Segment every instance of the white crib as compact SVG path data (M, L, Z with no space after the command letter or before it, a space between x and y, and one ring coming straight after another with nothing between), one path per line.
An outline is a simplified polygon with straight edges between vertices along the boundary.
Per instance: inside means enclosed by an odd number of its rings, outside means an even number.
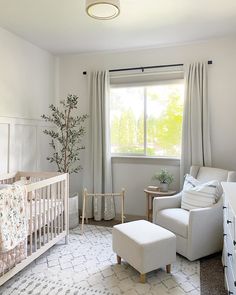
M26 185L27 195L27 209L26 209L28 217L28 236L26 240L13 249L6 253L0 253L0 286L37 258L64 237L67 244L68 242L69 227L68 216L69 184L69 178L68 174L63 174L52 172L16 172L3 175L0 175L0 184L11 184L23 177L30 180L30 183Z

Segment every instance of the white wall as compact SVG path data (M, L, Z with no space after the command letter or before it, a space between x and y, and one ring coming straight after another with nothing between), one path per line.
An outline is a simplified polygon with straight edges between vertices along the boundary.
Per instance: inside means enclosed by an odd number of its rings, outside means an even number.
M43 135L42 131L46 125L40 118L41 114L48 112L48 105L55 102L55 57L41 49L5 30L0 28L0 171L1 173L19 169L26 170L47 170L54 169L46 162L46 157L49 152L47 138Z
M54 102L55 98L54 91L55 87L54 82L55 72L55 59L51 54L12 34L5 30L0 28L0 101L1 105L0 110L0 116L19 117L39 119L41 114L47 110L50 103Z
M209 93L211 116L211 127L213 166L236 170L236 136L234 131L236 120L235 112L236 108L236 38L215 40L194 44L155 49L120 52L59 56L57 70L54 56L43 50L0 28L0 172L15 169L52 169L45 160L48 150L46 139L42 134L44 124L40 119L40 115L48 111L48 104L55 102L55 92L59 98L63 98L69 93L79 94L80 99L81 113L88 112L87 77L82 74L84 70L88 71L114 68L191 62L196 60L213 60L213 65L209 66ZM163 167L167 167L174 175L176 180L172 187L178 190L179 186L179 166L178 161L166 161L158 159L120 159L113 159L114 186L116 191L122 187L126 187L126 214L145 215L145 200L143 189L148 185L154 172L158 171ZM81 191L83 186L83 180L86 164L83 156L84 171L71 177L71 191Z
M236 135L235 131L236 121L235 117L236 107L236 38L217 39L205 42L165 48L132 51L59 56L59 71L58 75L59 83L59 88L58 92L61 98L70 93L77 93L80 97L81 112L88 112L87 77L82 74L83 71L120 68L124 67L156 65L162 64L183 63L204 60L212 60L214 64L209 66L209 95L211 115L211 128L212 146L213 166L223 168L236 170ZM143 191L144 187L149 184L153 173L163 167L167 167L175 175L176 181L173 185L173 188L179 189L179 168L178 163L169 161L142 159L113 159L114 185L116 191L125 186L127 191L126 198L126 214L145 215L145 199ZM83 186L83 171L79 175L75 175L72 180L72 190L81 190Z

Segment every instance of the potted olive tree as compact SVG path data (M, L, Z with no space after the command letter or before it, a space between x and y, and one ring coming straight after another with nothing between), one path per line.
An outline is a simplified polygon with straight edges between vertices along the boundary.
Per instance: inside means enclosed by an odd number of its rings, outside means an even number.
M69 94L65 100L60 101L60 105L57 107L52 104L49 107L52 115L47 115L43 114L41 117L47 122L51 122L54 128L42 131L51 138L50 145L52 147L53 151L52 155L46 158L51 163L56 163L58 172L67 173L77 173L83 168L79 165L80 157L80 151L86 148L81 144L82 138L85 134L85 128L83 124L86 119L89 118L87 114L79 116L73 113L78 109L78 96Z
M160 189L163 193L164 192L168 191L169 185L173 182L174 178L173 175L170 174L166 169L162 169L161 172L154 174L153 178L151 179L156 180L158 180L160 183Z
M74 113L78 108L78 96L70 94L64 100L60 101L59 106L51 104L49 108L52 114L48 115L43 114L41 117L47 122L52 123L52 128L42 131L51 138L49 145L52 147L52 155L48 156L47 159L50 163L55 163L57 167L57 171L63 173L78 173L82 168L80 164L80 151L86 148L81 143L82 139L85 134L85 128L84 123L88 116L87 114L79 116ZM79 213L78 193L70 194L69 209L69 220L70 228L77 226L79 222Z

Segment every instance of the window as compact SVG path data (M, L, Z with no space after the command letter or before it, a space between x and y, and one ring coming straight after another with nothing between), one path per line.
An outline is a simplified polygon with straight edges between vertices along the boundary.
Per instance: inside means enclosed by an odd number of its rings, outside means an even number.
M159 157L180 157L181 147L182 120L183 116L183 97L184 89L183 80L177 80L161 81L153 85L138 85L112 86L110 92L110 124L111 150L112 154L125 155L140 155Z

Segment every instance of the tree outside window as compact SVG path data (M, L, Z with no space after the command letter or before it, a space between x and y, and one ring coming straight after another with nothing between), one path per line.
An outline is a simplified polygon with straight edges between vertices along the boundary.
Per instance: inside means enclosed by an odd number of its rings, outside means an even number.
M180 157L181 145L182 124L183 112L183 98L184 86L182 80L174 83L165 81L165 83L156 85L146 86L139 86L115 87L111 88L110 99L110 122L111 144L111 151L114 154L129 155L141 155L161 157Z

